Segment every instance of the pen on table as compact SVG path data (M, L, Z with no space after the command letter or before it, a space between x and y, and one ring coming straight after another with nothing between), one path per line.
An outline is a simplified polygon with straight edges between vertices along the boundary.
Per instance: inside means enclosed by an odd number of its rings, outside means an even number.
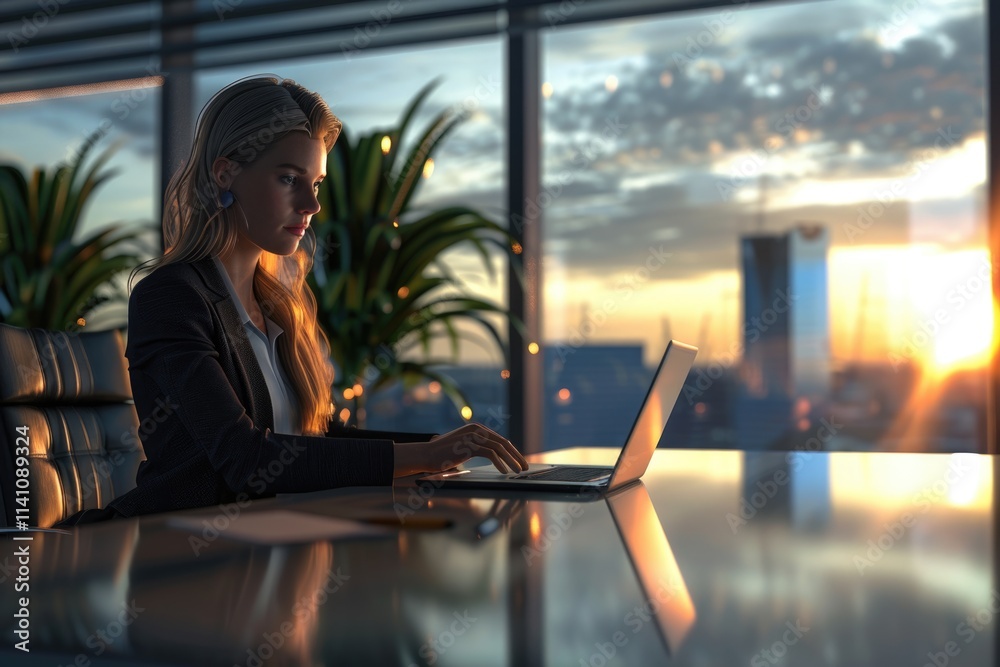
M418 528L437 529L450 527L453 523L450 519L431 517L419 517L415 516L403 520L392 517L375 517L362 519L362 522L380 525L393 526L399 528Z
M488 517L476 526L475 533L475 537L478 539L482 539L494 533L501 525L500 521L495 517Z
M451 477L472 472L468 469L460 470L451 472L439 473L438 477Z

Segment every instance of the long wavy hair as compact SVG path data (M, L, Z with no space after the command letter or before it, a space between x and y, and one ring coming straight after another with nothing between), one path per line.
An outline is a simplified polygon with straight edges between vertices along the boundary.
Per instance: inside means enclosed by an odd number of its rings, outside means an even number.
M272 76L257 76L237 81L216 93L199 114L190 157L171 178L164 196L162 226L165 253L136 267L129 276L129 289L137 272L182 262L193 262L215 255L226 255L235 247L244 219L235 206L221 207L220 191L213 176L212 165L221 156L237 162L237 170L250 163L270 144L295 131L304 131L312 138L323 138L328 154L343 126L321 97L293 81ZM285 331L278 341L278 355L298 397L301 432L305 435L324 435L334 411L331 394L334 375L328 336L318 325L316 300L305 279L312 267L317 238L310 225L294 253L284 257L263 250L253 280L253 289L263 311Z

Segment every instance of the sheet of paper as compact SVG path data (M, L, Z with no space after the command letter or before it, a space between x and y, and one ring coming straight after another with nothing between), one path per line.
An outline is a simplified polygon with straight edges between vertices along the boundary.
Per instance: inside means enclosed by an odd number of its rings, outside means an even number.
M395 531L354 521L285 510L273 510L256 512L245 512L230 522L228 527L218 531L220 536L257 544L267 545L312 542L322 540L333 540L386 537L395 535ZM167 522L170 527L201 533L205 526L205 517L170 517Z

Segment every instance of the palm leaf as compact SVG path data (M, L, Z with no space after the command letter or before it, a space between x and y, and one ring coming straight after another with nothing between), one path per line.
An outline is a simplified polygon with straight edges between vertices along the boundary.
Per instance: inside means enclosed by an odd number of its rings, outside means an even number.
M433 156L436 149L440 142L464 120L464 116L449 117L449 112L445 111L440 114L427 129L421 139L413 148L404 165L404 169L394 184L392 191L392 202L389 212L389 218L399 217L408 205L417 191L426 161Z
M4 204L5 214L4 227L5 233L10 235L11 250L20 254L28 253L27 243L30 236L30 225L31 215L29 209L32 200L28 195L28 184L22 173L12 166L4 165L0 170L0 202Z
M126 298L119 290L111 290L115 297L97 296L97 292L119 273L138 264L142 258L123 247L132 242L145 249L141 235L147 227L124 228L116 224L77 243L73 239L86 206L99 187L119 173L117 169L101 170L122 142L117 142L98 156L91 165L85 166L86 158L102 135L96 130L86 140L70 164L62 164L51 170L36 166L28 178L14 165L0 165L0 292L3 304L0 319L17 326L61 329L72 324L99 304Z
M455 382L437 372L434 368L457 361L466 325L482 332L507 356L504 340L487 316L514 319L502 306L470 295L442 258L446 253L466 247L480 259L490 279L495 279L493 261L497 249L509 258L514 237L504 228L469 206L453 206L415 214L409 210L421 182L425 164L466 117L447 110L435 114L429 123L415 133L415 142L406 141L419 110L438 82L432 80L409 102L398 124L354 137L344 129L328 157L327 174L320 195L322 209L312 223L324 251L317 254L307 282L317 295L318 321L326 328L337 373L335 387L338 393L361 378L367 378L365 398L397 381L407 385L427 379L439 380L457 406L467 404ZM437 359L431 357L432 344L439 339L447 342L451 358ZM389 151L382 153L383 137L390 137ZM374 361L381 353L384 357L376 367Z

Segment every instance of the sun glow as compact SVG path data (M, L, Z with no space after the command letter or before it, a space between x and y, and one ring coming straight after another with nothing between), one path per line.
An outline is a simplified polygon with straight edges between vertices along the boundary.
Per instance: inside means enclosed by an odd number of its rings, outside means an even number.
M831 311L842 315L832 318L835 357L874 360L881 358L896 366L902 363L915 363L934 375L946 375L957 370L984 367L988 362L993 336L993 319L991 268L988 251L984 248L949 250L930 244L892 246L879 245L832 248L829 257Z
M989 253L984 246L956 249L930 243L837 245L830 248L827 260L830 353L835 362L858 362L916 366L931 379L961 370L984 368L988 363L994 328ZM574 308L554 309L546 324L546 338L563 341L583 326L581 317L592 321L606 302L616 305L612 316L605 317L590 339L597 342L635 340L637 331L648 330L651 340L664 344L667 336L696 342L701 348L699 359L714 359L725 365L737 363L742 355L742 288L738 271L708 273L696 279L652 281L638 287L629 301L615 301L614 281L580 280L549 281L546 294L550 303L591 304L591 309L581 316ZM649 332L651 322L660 329ZM649 304L670 304L658 308Z
M957 316L952 328L939 334L933 347L932 368L939 373L947 373L958 370L985 367L989 362L990 351L993 335L993 310L988 301L972 304L964 314Z

